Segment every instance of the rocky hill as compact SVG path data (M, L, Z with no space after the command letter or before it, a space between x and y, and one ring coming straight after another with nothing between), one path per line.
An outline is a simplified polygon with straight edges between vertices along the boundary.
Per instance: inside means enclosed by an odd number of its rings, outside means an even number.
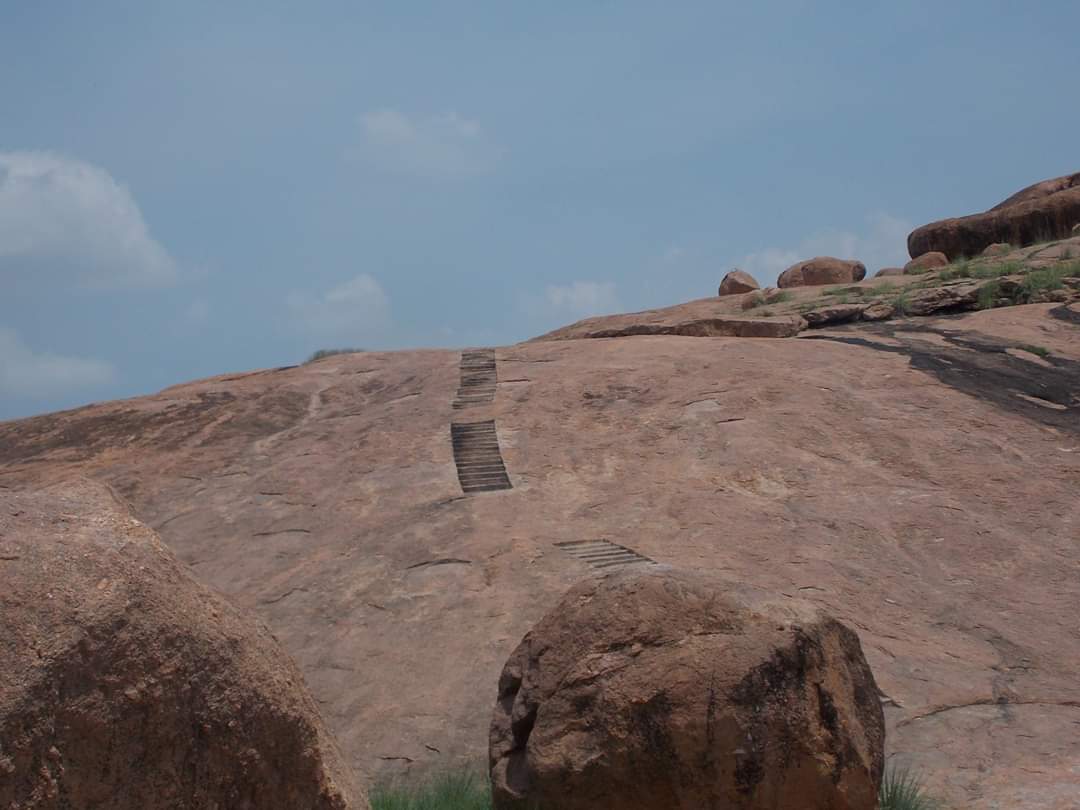
M966 807L1067 807L1080 789L1080 683L1076 606L1080 601L1080 305L1056 302L907 318L901 308L874 324L857 315L808 328L810 310L874 297L836 287L799 290L789 300L754 305L798 338L736 337L742 327L646 328L647 323L758 319L734 297L694 303L688 309L575 326L539 340L486 352L422 351L336 355L307 365L223 376L172 387L154 395L0 424L0 492L23 493L79 474L109 484L201 580L257 614L296 660L347 758L364 770L388 773L482 761L499 670L526 630L574 584L603 566L667 564L708 571L821 604L858 631L886 706L888 755L919 768L933 788ZM973 278L940 278L930 290Z

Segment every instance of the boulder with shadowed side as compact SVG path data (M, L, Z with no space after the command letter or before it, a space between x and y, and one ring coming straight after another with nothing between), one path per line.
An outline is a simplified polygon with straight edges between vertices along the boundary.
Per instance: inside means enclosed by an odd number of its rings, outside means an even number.
M985 212L964 217L947 219L925 225L912 232L908 238L909 253L913 258L931 251L943 252L951 260L979 255L988 246L995 243L1006 243L1017 246L1025 246L1067 236L1080 218L1080 172L1033 184Z
M749 292L759 289L759 285L755 279L749 274L739 269L736 269L726 274L722 280L718 292L718 296L724 296Z
M0 807L41 810L99 807L126 809L186 808L359 810L368 806L361 792L354 787L298 670L266 628L196 581L149 528L135 519L109 489L84 478L38 490L0 494L0 673Z
M832 257L817 257L794 264L781 274L777 282L777 287L784 288L859 282L865 277L866 269L862 262L851 260L845 260Z
M704 808L795 810L874 810L883 767L884 722L876 685L855 633L807 603L669 568L649 567L592 579L573 587L521 642L502 671L490 735L489 760L495 808L557 807L561 810L697 810Z
M950 263L948 257L942 252L932 251L921 255L910 261L904 266L903 271L905 275L923 274L939 268L946 267Z

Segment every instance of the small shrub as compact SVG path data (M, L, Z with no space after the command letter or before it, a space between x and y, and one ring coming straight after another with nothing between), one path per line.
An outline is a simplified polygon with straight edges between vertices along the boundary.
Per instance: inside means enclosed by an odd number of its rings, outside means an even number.
M743 298L740 304L740 308L744 311L756 308L765 304L765 300L762 294L756 292Z
M920 780L906 769L889 768L884 775L879 794L879 810L939 810L943 807L940 802L926 792Z
M339 348L335 349L321 349L314 352L305 362L309 363L329 357L342 354L361 353L365 351L363 348Z
M470 772L444 774L423 785L411 787L384 786L373 789L370 799L371 810L491 810L492 804L490 788L485 778Z
M1027 274L1021 284L1021 297L1024 302L1030 301L1041 293L1062 288L1065 276L1066 267L1059 266L1044 269L1034 270Z
M981 310L990 309L995 306L1000 294L1000 283L995 280L981 286L978 291L977 298L977 308Z
M890 302L898 315L905 316L910 313L910 303L907 290L900 290L891 300Z
M793 298L793 294L790 291L782 290L771 294L767 299L767 303L772 304L777 304L789 301Z
M1041 358L1045 358L1050 355L1050 351L1046 348L1041 346L1030 344L1026 344L1016 347L1019 349L1035 355Z

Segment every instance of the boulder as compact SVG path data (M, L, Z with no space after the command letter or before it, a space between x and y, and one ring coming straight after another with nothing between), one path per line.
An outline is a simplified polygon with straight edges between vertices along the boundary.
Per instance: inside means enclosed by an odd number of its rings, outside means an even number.
M720 284L718 292L718 296L723 296L750 292L759 289L759 285L755 279L747 273L739 269L735 269L725 275Z
M909 261L903 268L903 272L908 275L925 273L935 269L947 266L950 263L948 257L943 253L936 251L931 251Z
M896 308L893 304L886 302L876 302L866 307L861 314L861 319L865 321L879 321L886 320L894 316L896 312Z
M705 808L796 810L873 810L883 766L884 723L877 688L855 632L808 603L662 566L648 566L590 579L572 588L518 645L501 674L489 741L489 762L495 808L507 810L537 806L574 810L699 810Z
M904 268L900 267L889 267L880 269L875 275L874 278L881 277L900 276L904 275Z
M298 670L267 629L194 580L150 528L136 520L110 490L84 478L29 492L0 490L0 786L0 807L9 808L279 808L366 809L367 801L353 785Z
M985 257L996 257L1006 255L1012 251L1012 246L1007 243L999 242L987 246L982 252L981 255Z
M781 274L777 282L777 287L784 288L858 282L865 278L866 268L861 262L830 257L817 257L794 264Z
M828 325L848 322L859 319L867 308L867 304L847 303L849 304L833 304L803 313L803 316L811 328L818 328Z
M1007 243L1018 247L1068 236L1072 227L1080 218L1080 172L1029 186L985 212L964 217L941 220L916 229L908 237L909 254L913 257L932 251L940 251L952 260L979 255L988 246L995 243Z

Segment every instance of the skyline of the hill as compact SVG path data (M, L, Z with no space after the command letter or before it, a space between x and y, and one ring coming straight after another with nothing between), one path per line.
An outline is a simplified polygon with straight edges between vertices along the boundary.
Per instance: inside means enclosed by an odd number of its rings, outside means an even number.
M734 9L690 2L673 11L642 3L560 4L510 9L501 4L399 6L218 4L199 1L179 5L53 2L8 8L0 32L0 324L0 420L152 391L174 383L223 372L298 362L317 348L354 345L375 349L502 344L530 337L591 314L661 306L711 294L725 271L738 264L766 284L795 260L822 253L860 259L871 269L904 260L907 231L933 219L983 210L1030 183L1080 169L1075 143L1080 110L1069 102L1080 60L1072 41L1080 16L1074 3L907 3L872 9L775 2Z

